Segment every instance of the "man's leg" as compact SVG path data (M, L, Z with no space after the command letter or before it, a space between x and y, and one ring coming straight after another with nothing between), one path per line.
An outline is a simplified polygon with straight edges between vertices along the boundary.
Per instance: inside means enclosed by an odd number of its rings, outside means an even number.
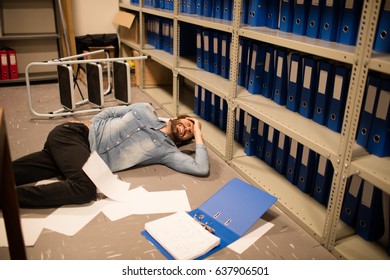
M61 174L56 164L47 149L43 149L42 151L36 152L22 157L18 159L13 161L13 169L15 180L16 186L32 183L42 180L60 176Z
M56 166L65 180L45 185L41 185L34 187L17 187L17 192L21 207L55 207L67 204L78 204L87 203L96 199L96 187L82 169L82 167L87 160L90 154L88 135L88 128L82 124L74 123L66 123L55 128L51 131L45 144L45 148L52 157Z

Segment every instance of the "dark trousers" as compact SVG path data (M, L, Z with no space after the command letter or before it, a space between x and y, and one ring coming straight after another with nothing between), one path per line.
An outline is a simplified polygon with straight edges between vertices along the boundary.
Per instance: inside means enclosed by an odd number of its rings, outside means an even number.
M88 128L83 124L70 122L55 127L49 134L46 142L42 151L36 152L13 161L13 168L17 187L16 189L19 200L20 207L26 207L30 208L41 207L56 207L67 204L81 204L96 200L96 187L81 168L90 156L90 148L88 138ZM61 176L64 180L43 185L33 186L22 186L22 185Z

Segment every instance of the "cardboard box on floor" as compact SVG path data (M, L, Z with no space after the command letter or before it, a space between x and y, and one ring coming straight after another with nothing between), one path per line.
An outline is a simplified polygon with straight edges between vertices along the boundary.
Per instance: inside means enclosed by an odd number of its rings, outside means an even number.
M145 86L158 85L172 85L173 79L173 75L171 70L163 66L155 61L151 59L145 60L144 75ZM135 69L136 85L139 86L141 85L141 77L142 79L141 70L141 60L135 60ZM139 51L133 50L132 55L135 57L140 55Z

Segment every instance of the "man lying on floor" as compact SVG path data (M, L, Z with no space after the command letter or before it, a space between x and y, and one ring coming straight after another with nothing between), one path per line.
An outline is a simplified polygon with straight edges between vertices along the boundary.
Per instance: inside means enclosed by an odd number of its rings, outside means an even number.
M198 176L206 176L209 172L209 165L208 154L203 139L200 121L186 116L180 116L167 122L160 121L153 107L147 103L136 103L128 106L109 108L103 110L94 117L86 124L78 122L67 122L56 127L50 132L42 151L33 153L13 161L13 167L20 207L32 208L37 207L56 207L68 204L81 204L96 200L97 188L81 168L89 157L92 150L97 152L113 172L124 170L136 165L163 164L177 171ZM194 157L180 151L178 147L192 141L195 138L196 148ZM64 180L38 186L24 186L27 184L59 176Z

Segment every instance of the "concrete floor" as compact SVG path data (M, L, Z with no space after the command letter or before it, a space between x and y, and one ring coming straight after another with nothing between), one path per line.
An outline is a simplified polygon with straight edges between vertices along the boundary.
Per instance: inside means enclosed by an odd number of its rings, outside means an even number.
M165 215L161 214L143 215L131 215L113 222L108 219L104 214L100 213L86 226L74 236L70 237L50 230L44 229L34 246L27 247L27 253L28 259L61 260L77 260L81 259L98 260L114 259L127 260L157 260L166 258L141 235L145 223ZM270 222L274 225L269 231L242 254L238 254L228 248L222 249L208 258L222 260L228 259L271 260L309 260L313 259L332 260L334 256L278 208L274 205L263 215L263 219ZM227 182L234 177L243 179L239 174L209 149L211 172L207 178L200 178L176 172L164 166L156 165L129 169L118 174L133 186L142 185L149 191L185 190L190 203L191 209L197 208ZM41 149L48 133L55 126L70 119L85 121L91 118L91 114L66 118L38 119L31 114L28 107L27 89L25 85L1 86L0 88L0 106L5 108L5 116L11 151L12 158L15 159L26 154ZM60 108L58 101L58 86L54 83L32 85L34 109L40 112L49 112ZM162 117L169 116L163 111L137 88L133 88L132 102L146 101L152 103ZM22 216L28 215L41 217L50 214L54 209L21 209ZM8 247L0 247L0 259L9 259ZM109 94L106 106L117 105ZM256 229L259 225L260 219L249 231ZM190 144L184 149L194 149Z

